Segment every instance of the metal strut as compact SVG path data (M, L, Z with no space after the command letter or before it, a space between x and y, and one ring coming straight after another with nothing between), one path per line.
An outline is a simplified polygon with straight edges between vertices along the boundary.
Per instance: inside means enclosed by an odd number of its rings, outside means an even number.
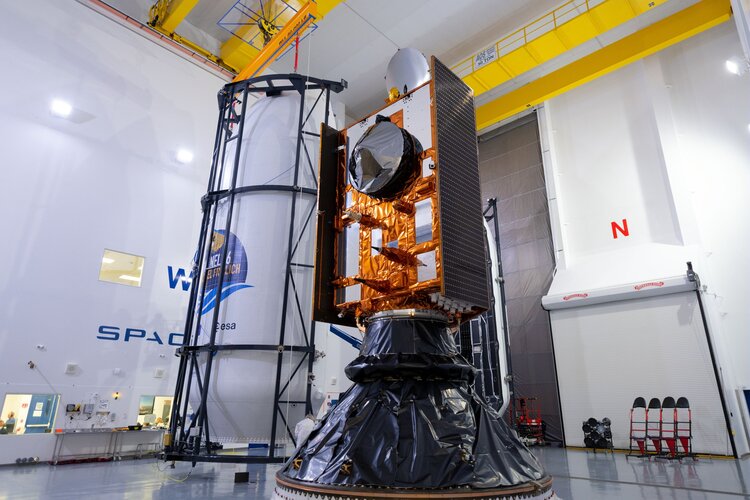
M499 225L499 221L496 198L491 198L487 200L488 206L483 213L486 221L492 221L494 234L494 242L496 249L498 270L500 297L493 297L492 302L492 306L487 312L488 317L495 314L494 301L500 300L501 306L502 336L505 347L506 362L508 369L508 374L511 376L508 382L509 394L502 394L502 398L509 401L511 406L511 415L515 414L515 407L514 384L512 376L512 367L507 312L505 305L506 301L504 275L502 260L502 249L500 241ZM497 322L494 318L489 324L494 326L496 334L497 328ZM498 380L498 386L502 392L502 380ZM499 365L496 373L500 374Z

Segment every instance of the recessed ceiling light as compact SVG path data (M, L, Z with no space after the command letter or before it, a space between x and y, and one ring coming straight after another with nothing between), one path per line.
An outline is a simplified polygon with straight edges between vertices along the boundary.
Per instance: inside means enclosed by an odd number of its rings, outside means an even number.
M727 71L735 75L742 75L746 73L750 68L750 62L746 59L741 58L735 56L730 58L725 61L725 67Z
M194 155L192 151L185 149L179 149L176 154L176 160L180 163L187 164L193 162Z
M50 111L52 115L63 118L68 118L71 114L73 110L73 107L71 103L62 99L56 99L51 100L50 107Z

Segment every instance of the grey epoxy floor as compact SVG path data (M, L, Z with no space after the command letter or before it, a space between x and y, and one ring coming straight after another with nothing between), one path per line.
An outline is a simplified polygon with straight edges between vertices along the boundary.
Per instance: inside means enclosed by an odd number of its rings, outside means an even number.
M190 464L178 463L176 469L170 469L162 462L146 459L109 463L52 466L42 465L0 467L0 500L50 498L71 499L76 498L141 499L225 498L268 499L273 491L273 477L279 466L199 464L191 471ZM750 459L739 460L701 459L697 461L672 462L657 460L626 459L623 454L596 454L556 448L533 449L554 479L554 489L562 500L615 499L668 499L717 500L750 498ZM247 484L233 484L234 472L249 470L251 482Z

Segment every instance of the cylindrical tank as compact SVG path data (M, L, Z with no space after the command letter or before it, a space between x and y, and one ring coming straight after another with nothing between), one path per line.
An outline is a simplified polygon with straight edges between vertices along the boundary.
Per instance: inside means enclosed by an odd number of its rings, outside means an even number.
M216 345L245 344L280 345L283 321L284 345L303 346L310 327L313 275L311 267L292 265L292 277L286 299L284 293L290 230L292 226L293 263L310 265L313 261L316 195L288 187L316 188L318 145L317 136L302 134L299 167L295 170L301 95L295 91L279 95L262 97L246 106L242 138L238 138L239 124L234 125L222 161L220 189L231 188L237 142L241 140L236 187L258 186L251 190L236 194L229 235L225 231L230 201L228 197L218 202L215 228L211 237L210 252L201 272L206 279L198 344L208 344L218 292L217 288L223 247L227 249L216 336ZM268 442L271 432L278 352L274 350L221 350L214 355L208 394L207 411L211 442ZM306 359L281 397L281 408L284 419L292 427L305 416L305 404L282 401L305 401L308 368ZM325 117L324 100L313 107L314 101L307 97L303 117L310 116L302 129L316 135ZM282 388L302 360L303 353L284 352L281 379ZM198 384L192 381L189 403L195 412L200 402ZM280 417L277 424L277 443L287 437ZM207 356L199 356L199 371L203 374ZM287 299L285 319L281 316Z

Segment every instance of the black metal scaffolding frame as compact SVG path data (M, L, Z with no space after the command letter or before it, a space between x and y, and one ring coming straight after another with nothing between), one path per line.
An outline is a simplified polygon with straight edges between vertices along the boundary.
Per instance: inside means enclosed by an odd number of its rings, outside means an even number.
M325 105L325 123L329 123L330 93L346 89L346 83L318 79L296 74L262 76L228 84L219 93L219 116L206 195L201 200L203 213L185 324L183 343L176 353L180 360L169 428L169 441L163 455L164 459L197 462L267 463L282 462L285 458L276 454L277 426L279 416L292 442L294 437L282 410L282 404L305 404L306 413L312 412L311 397L313 363L315 358L315 322L303 314L293 270L298 267L313 268L312 264L294 261L300 243L310 225L317 203L313 203L311 210L305 216L299 234L295 234L298 195L317 196L317 172L303 136L320 136L304 129L317 105ZM212 314L208 344L198 344L207 281L203 272L203 265L210 253L211 236L216 228L219 201L229 199L224 231L227 236L232 226L235 196L268 191L292 192L285 277L278 344L248 344L216 345L216 337L229 244L222 247L215 305ZM218 447L211 441L207 400L214 355L222 350L245 351L274 351L278 353L274 383L274 397L271 403L272 423L267 456L226 455L215 452ZM236 186L240 165L245 113L251 94L279 95L283 92L298 92L300 97L295 156L293 185L272 185ZM285 344L287 314L291 300L296 310L305 340L304 345ZM307 363L305 401L292 401L283 397L291 382ZM229 189L222 189L227 144L236 141ZM302 357L286 379L282 375L283 355L301 351ZM202 399L190 416L187 409L192 383L196 383ZM299 176L304 164L309 167L316 188L299 187ZM308 91L318 92L305 115ZM205 367L201 371L198 361L200 353L206 353Z

